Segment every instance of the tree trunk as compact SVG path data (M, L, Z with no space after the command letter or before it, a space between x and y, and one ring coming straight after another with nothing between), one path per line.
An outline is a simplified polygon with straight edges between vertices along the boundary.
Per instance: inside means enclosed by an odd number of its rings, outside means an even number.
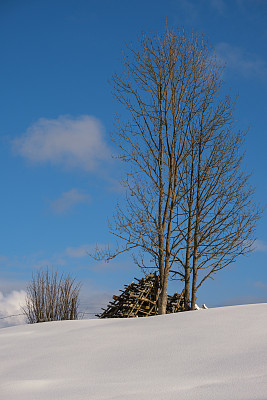
M72 297L71 308L70 320L74 320L75 318L74 319L75 315L75 299L73 298Z
M192 146L192 151L191 156L192 158L191 163L190 186L190 193L188 203L188 224L187 231L186 250L186 254L185 277L185 287L184 285L185 292L184 299L185 305L185 309L186 311L190 310L190 282L191 270L190 266L191 250L191 246L192 224L192 219L193 221L192 211L194 191L193 179L194 167L194 149Z
M197 266L195 262L193 263L196 265L193 265L193 272L192 287L192 291L191 306L191 310L195 310L196 302L197 296L196 298L197 288Z
M184 296L185 306L185 311L190 310L190 258L191 238L191 218L189 218L188 225L188 231L190 231L190 233L187 238L187 245L186 256L185 275L185 282L184 286L185 292Z
M198 263L197 257L198 249L198 245L199 225L199 214L198 205L197 203L197 208L196 225L194 235L194 242L193 261L193 270L192 289L191 308L191 310L195 310L196 302L197 296L196 298L197 286L197 278L198 268L197 261Z
M167 302L167 289L168 277L164 277L163 284L161 288L161 290L159 296L158 313L158 315L161 315L166 314Z
M200 213L200 190L201 184L200 180L201 172L202 148L202 136L200 136L200 140L198 146L198 164L197 169L198 167L197 174L197 185L196 208L196 216L194 236L194 240L193 261L193 272L192 287L191 310L195 310L196 303L197 281L197 276L198 270L197 266L198 246L199 245L198 240L199 235Z

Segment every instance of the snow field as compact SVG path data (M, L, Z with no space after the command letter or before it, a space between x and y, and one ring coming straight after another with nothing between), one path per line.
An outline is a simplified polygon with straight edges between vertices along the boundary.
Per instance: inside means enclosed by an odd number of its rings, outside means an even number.
M146 318L70 321L54 322L5 328L0 330L0 400L105 400L109 399L124 400L263 400L267 400L267 304L250 305L219 308Z

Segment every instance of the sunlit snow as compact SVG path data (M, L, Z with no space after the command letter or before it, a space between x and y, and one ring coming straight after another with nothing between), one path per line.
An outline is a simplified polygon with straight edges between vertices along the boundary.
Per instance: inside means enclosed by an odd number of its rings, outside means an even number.
M56 322L11 327L0 330L0 400L102 400L112 399L125 400L129 399L146 400L267 400L267 304L250 305L219 308L146 318L72 321Z

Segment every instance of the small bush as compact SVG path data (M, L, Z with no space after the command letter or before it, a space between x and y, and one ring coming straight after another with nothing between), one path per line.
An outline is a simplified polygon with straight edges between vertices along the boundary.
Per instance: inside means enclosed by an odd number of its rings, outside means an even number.
M23 308L23 312L27 319L27 322L31 324L36 323L49 321L70 320L78 319L79 294L81 286L81 283L76 283L75 279L68 274L60 274L52 269L41 269L33 273L31 282L28 285L26 289L26 304Z

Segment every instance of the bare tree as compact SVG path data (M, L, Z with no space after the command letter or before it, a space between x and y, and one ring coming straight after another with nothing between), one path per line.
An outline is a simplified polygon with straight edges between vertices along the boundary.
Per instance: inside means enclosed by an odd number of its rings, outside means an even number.
M36 323L48 321L69 320L78 319L79 294L81 285L75 282L75 278L72 278L68 273L67 275L63 274L59 275L57 271L49 270L48 268L44 270L42 269L33 273L31 282L28 285L26 291L26 304L22 311L27 318L28 323Z
M187 223L180 230L180 234L184 239L185 244L184 250L180 252L176 265L179 276L183 278L185 286L185 306L186 310L195 309L197 291L207 278L212 278L214 274L236 260L238 256L250 252L253 248L255 225L261 214L261 210L253 202L253 194L254 190L249 184L249 177L241 167L243 156L241 149L245 133L234 131L232 118L233 106L230 99L227 95L223 100L216 104L207 100L199 114L199 120L197 125L192 127L188 136L190 152L187 158L180 180L186 194L180 203L180 214L187 217ZM213 97L219 86L214 83L206 93ZM191 300L190 297L190 282L191 284Z
M195 292L205 279L251 248L253 241L251 237L259 212L250 206L252 192L246 190L247 178L240 173L241 158L237 154L241 144L242 134L233 132L231 126L233 106L229 97L222 94L221 67L204 39L194 34L187 36L183 30L168 31L160 35L143 35L136 50L133 46L126 47L128 51L122 60L122 74L113 76L114 97L128 110L129 119L125 122L118 118L113 139L120 151L118 158L128 163L129 169L124 183L127 189L126 206L117 205L110 231L125 244L113 252L108 249L96 251L94 258L109 260L126 251L140 249L134 256L135 262L142 268L148 267L150 261L158 269L160 280L159 314L166 313L167 287L170 271L185 283L186 308L190 309L190 282L193 274L193 290L192 307L195 302ZM197 271L209 267L209 271L199 284L196 283Z

